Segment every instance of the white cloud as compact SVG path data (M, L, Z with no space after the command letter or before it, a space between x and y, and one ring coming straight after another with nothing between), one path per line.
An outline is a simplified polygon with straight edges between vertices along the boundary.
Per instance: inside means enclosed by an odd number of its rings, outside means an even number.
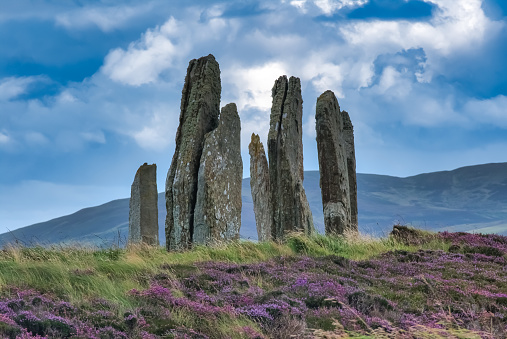
M233 95L229 94L238 106L238 110L242 110L246 108L255 108L261 110L269 110L271 107L271 90L276 79L282 75L287 75L287 68L282 62L274 61L258 66L247 67L239 66L233 66L224 70L222 78L224 83L232 84L234 93Z
M132 19L146 13L152 9L152 5L150 3L132 7L128 6L92 7L84 7L61 13L55 16L56 25L62 26L68 29L81 29L95 26L105 32L109 32L116 29L123 27Z
M0 79L0 101L6 101L14 98L25 93L26 93L28 86L34 82L43 79L40 77L8 77L6 78Z
M384 53L394 48L405 49L423 47L428 54L436 53L447 55L458 50L476 48L484 39L489 29L495 31L501 27L500 23L491 22L485 15L481 7L482 0L464 0L460 1L440 0L427 0L438 5L439 10L434 12L434 16L429 22L391 21L356 21L342 25L338 28L346 40L353 45L360 45L369 49L373 49L379 53Z
M247 112L250 113L247 120L242 117L241 126L241 144L243 149L248 153L248 146L251 140L252 133L258 134L264 146L266 153L267 151L267 137L269 129L269 111L263 112L254 112ZM246 115L246 112L244 112L240 115Z
M99 130L91 132L89 131L80 133L81 137L86 141L87 141L95 143L104 144L106 143L106 139L104 134L103 131Z
M8 144L11 140L11 139L7 133L8 132L3 131L1 132L0 133L0 145L3 144Z
M292 0L289 4L297 8L303 13L307 13L307 5L308 3L312 4L317 7L320 11L326 15L330 15L341 9L345 7L353 7L360 6L367 3L370 0Z
M77 99L71 94L69 90L65 89L67 90L64 90L56 97L56 101L58 101L63 104L73 103L77 101Z
M406 124L426 127L428 128L440 126L444 125L466 127L470 121L454 108L454 98L450 96L442 98L437 98L426 95L422 95L418 97L416 93L411 93L411 96L405 98L402 105L406 113L402 119Z
M131 43L126 50L119 48L112 50L105 58L101 71L111 79L120 83L135 86L156 82L165 71L178 67L183 68L187 57L196 47L207 46L211 48L216 48L215 42L222 39L233 40L238 27L237 20L211 17L207 22L200 22L200 12L196 9L195 13L181 21L171 17L162 25L146 31L139 40Z
M290 4L295 7L302 11L304 13L306 13L305 5L307 1L308 0L292 0L294 1L290 1Z
M303 127L303 132L306 137L315 138L316 136L316 127L315 114L310 114L308 117L303 117L303 120L306 118L306 121L303 121ZM315 105L311 111L311 112L315 112Z
M303 80L310 80L313 85L318 92L321 93L327 90L332 90L338 98L345 97L342 88L342 83L344 79L344 71L341 65L330 62L316 55L311 55L302 66L300 72Z
M165 24L152 30L150 29L145 32L140 40L130 44L127 50L119 48L110 52L106 57L101 71L107 75L113 80L125 84L137 86L156 81L161 72L173 65L174 59L182 56L188 53L190 45L183 43L178 44L170 40L180 31L179 24L172 16Z
M152 114L149 124L144 125L141 129L131 133L138 145L145 149L157 151L165 150L169 144L173 142L178 125L175 123L180 121L176 118L179 114L170 107L161 107Z
M474 121L485 124L489 124L505 128L507 128L507 96L499 95L492 98L480 100L476 99L471 100L466 103L464 109L469 118Z

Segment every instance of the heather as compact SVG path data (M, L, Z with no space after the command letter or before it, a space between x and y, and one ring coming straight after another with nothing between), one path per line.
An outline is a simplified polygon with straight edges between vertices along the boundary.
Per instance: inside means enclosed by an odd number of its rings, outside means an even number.
M195 248L187 252L167 253L163 249L144 246L126 249L54 248L6 248L0 254L0 333L2 338L313 338L504 338L507 333L507 237L464 233L431 233L408 229L406 233L380 239L358 236L338 237L291 235L284 244L240 242Z

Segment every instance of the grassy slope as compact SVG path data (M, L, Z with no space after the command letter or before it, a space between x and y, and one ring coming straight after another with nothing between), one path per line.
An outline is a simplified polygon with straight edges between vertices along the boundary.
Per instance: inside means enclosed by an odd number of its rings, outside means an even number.
M362 237L337 238L320 236L309 238L296 234L291 236L286 244L242 242L213 247L199 247L184 253L168 253L159 248L144 248L95 250L83 248L9 248L0 253L0 282L4 297L0 301L0 333L17 330L20 325L46 335L53 329L53 338L63 333L61 328L87 332L84 336L92 339L91 328L98 327L119 333L106 336L96 334L96 338L146 337L189 338L220 338L229 335L235 338L306 336L321 337L400 337L435 332L434 337L496 337L505 331L505 321L499 317L507 316L507 273L504 268L507 248L507 237L483 238L477 235L436 235L418 231L416 240L401 242L391 238L377 239ZM65 326L48 320L47 312L53 312L62 299L79 308ZM151 325L146 328L130 326L124 315L128 310ZM35 313L40 321L35 327L19 314L23 311ZM98 311L110 313L110 322L97 324L95 318ZM16 321L9 326L9 319L2 320L1 314L14 311L10 318ZM20 295L24 295L23 306L10 307L11 303L19 303ZM43 294L48 301L39 306L38 294ZM105 307L102 302L97 312L97 300L107 300Z

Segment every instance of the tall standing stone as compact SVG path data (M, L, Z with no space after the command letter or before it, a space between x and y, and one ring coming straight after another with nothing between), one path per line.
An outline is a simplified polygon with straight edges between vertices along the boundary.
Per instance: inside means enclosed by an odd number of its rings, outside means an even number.
M175 151L166 180L166 203L167 213L165 225L166 239L166 246L168 250L177 250L189 247L193 238L194 228L194 215L197 193L198 173L205 135L217 127L220 107L221 86L219 65L212 54L198 59L191 60L189 64L182 93L180 118L176 138Z
M129 244L139 243L143 243L151 245L159 245L158 231L158 196L156 178L156 164L149 165L145 162L137 171L131 187L131 195L129 207L129 235L128 240Z
M347 111L342 111L343 127L343 135L345 143L347 163L347 168L349 184L350 201L351 217L351 228L357 230L358 228L358 215L357 192L356 164L355 153L354 136L353 125L349 115Z
M259 135L252 133L251 140L249 145L250 163L250 184L253 202L256 223L258 238L260 242L272 240L272 234L273 222L271 208L272 208L270 187L269 168L263 145L260 139Z
M272 91L272 105L268 138L269 169L271 190L273 229L272 235L274 239L282 239L287 232L294 231L302 231L307 234L311 233L314 229L312 216L303 185L304 177L302 139L302 101L300 78L292 77L288 80L286 76L282 76L275 81Z
M353 174L349 174L348 158L351 158L350 164L354 172L353 176L355 180L355 158L353 148L352 126L348 117L348 113L342 113L335 95L332 91L326 91L317 99L316 110L316 133L320 173L320 181L326 234L343 234L345 230L352 228L351 205L351 195L357 196L355 182L351 184L349 178ZM357 230L357 220L354 228ZM355 192L350 192L352 187ZM357 211L357 201L355 207Z
M198 181L197 198L194 217L194 225L193 242L197 244L205 244L223 240L238 240L241 223L241 216L242 200L241 193L243 168L240 145L241 127L236 105L232 103L222 108L218 128L206 134L198 175Z

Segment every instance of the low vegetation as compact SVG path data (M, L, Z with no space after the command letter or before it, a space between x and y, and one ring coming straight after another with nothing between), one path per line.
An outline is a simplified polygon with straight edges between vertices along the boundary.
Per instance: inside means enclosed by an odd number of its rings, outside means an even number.
M432 233L403 228L395 236L379 239L356 235L341 237L290 235L284 244L240 242L203 247L180 253L167 253L163 248L143 247L96 249L74 247L9 247L0 251L0 337L5 338L335 338L504 338L507 334L507 237L464 233Z

